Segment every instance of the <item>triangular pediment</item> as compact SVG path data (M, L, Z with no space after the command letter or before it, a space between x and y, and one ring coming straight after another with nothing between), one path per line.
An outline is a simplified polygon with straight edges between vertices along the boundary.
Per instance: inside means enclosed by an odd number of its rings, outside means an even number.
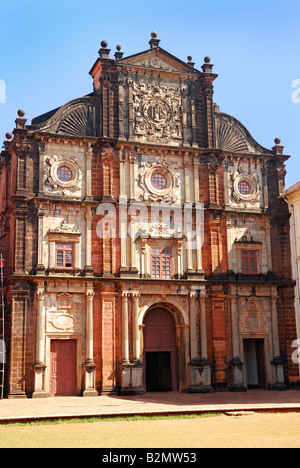
M127 57L126 57L119 62L123 65L131 66L156 70L168 72L195 73L201 73L197 70L191 65L182 61L166 51L160 48L155 48Z

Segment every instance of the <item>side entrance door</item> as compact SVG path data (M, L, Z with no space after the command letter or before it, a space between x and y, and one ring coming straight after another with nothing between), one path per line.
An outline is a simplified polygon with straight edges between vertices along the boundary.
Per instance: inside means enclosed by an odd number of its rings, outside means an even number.
M72 396L76 395L76 340L51 340L50 349L50 396Z

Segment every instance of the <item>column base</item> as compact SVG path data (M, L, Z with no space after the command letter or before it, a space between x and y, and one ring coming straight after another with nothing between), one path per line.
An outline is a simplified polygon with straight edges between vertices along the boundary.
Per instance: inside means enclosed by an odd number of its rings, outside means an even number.
M134 363L123 363L121 366L121 388L119 391L119 395L142 395L146 393L146 392L143 386L143 364L139 362Z
M234 386L229 388L229 391L235 393L243 393L247 392L247 388L243 386Z
M273 385L272 384L271 389L273 391L287 391L287 385L279 383L277 383Z
M23 391L13 391L8 394L8 399L27 399L27 396L25 392Z
M38 392L33 392L32 397L32 399L42 398L46 398L50 397L50 394L42 391L36 391Z
M86 389L88 390L84 390L82 394L83 397L97 397L99 396L98 393L95 389Z
M132 268L128 269L120 268L119 272L120 276L120 277L125 278L135 278L139 277L139 270L136 268Z

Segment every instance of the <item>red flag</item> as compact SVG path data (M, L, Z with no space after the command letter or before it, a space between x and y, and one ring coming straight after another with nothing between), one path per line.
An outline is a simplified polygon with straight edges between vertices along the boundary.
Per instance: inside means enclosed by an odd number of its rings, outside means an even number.
M4 260L0 259L0 268L4 268Z

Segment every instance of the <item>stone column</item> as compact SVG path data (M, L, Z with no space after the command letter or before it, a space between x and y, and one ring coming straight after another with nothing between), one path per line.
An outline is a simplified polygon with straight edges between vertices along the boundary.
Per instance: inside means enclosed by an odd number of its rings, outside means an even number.
M207 360L208 353L207 350L207 335L206 314L206 299L205 290L204 292L202 291L199 297L200 301L200 320L201 340L201 359L203 360Z
M196 360L199 358L198 353L197 330L197 318L196 305L196 301L197 293L195 292L191 292L190 295L190 335L191 357L191 361Z
M41 398L50 396L46 392L45 371L46 367L45 363L45 359L44 342L45 338L44 321L44 299L45 289L42 285L38 286L36 291L37 303L37 323L36 346L36 361L34 365L33 364L35 374L34 389L33 393L32 398Z
M85 251L86 255L85 256L85 275L88 276L92 276L93 274L92 260L91 256L92 234L92 212L91 208L87 207L87 210L85 215L86 225L86 234Z
M88 199L92 197L91 184L91 171L92 155L93 151L91 145L91 143L88 143L86 153L86 199Z
M140 362L140 345L139 326L138 318L139 310L139 298L140 294L137 292L133 293L132 292L133 308L133 361L136 362Z
M284 362L280 354L279 333L278 326L277 301L278 299L277 288L275 287L271 289L271 304L272 326L273 356L271 363L275 368L276 383L272 385L272 390L286 390L286 386L284 382L284 370L283 366Z
M231 390L236 392L245 391L243 372L243 364L240 358L240 342L239 323L238 300L238 296L234 290L230 296L231 302L231 309L232 343L232 350L233 358L229 364L233 371L233 386Z
M38 209L38 261L36 267L36 274L43 274L45 271L45 267L43 261L43 232L44 218L45 210L42 204Z
M93 359L93 301L95 293L94 293L93 289L88 289L86 292L86 361L83 366L85 369L85 388L82 396L98 396L98 393L95 388L96 384L96 366Z
M200 290L199 300L200 310L201 340L201 357L199 357L199 349L197 331L197 302L196 300L198 295L196 292L190 293L190 309L191 351L191 360L189 364L189 376L190 384L186 391L188 393L204 393L213 392L211 385L211 369L210 364L207 359L206 315L205 304L205 294Z
M143 386L143 364L139 361L140 353L140 342L138 318L139 302L139 292L123 291L122 294L122 350L121 381L121 386L120 395L136 395L145 393ZM129 336L128 297L131 296L133 300L133 359L133 363L130 362L129 357Z
M124 364L129 363L129 331L128 310L128 300L129 294L126 292L122 292L122 360Z
M200 201L199 182L199 173L200 161L196 158L194 158L194 195L195 203L199 203Z

